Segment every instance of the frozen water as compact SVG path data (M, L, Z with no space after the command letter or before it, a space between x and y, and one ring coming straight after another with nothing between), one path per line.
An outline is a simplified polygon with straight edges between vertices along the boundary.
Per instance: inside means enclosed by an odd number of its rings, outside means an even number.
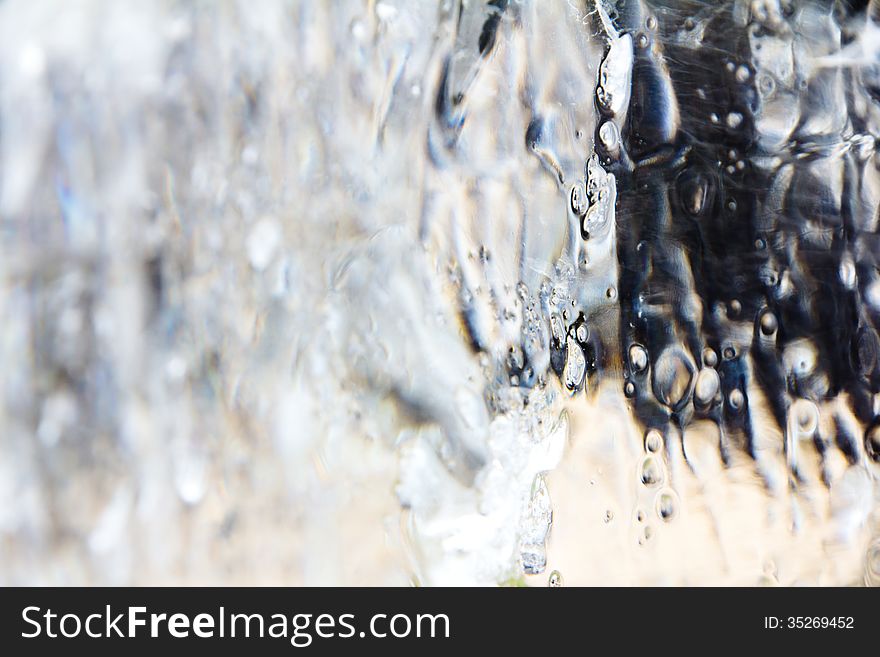
M0 458L0 582L11 584L343 584L878 584L880 416L880 247L878 243L880 100L878 3L853 0L429 1L283 1L85 0L73 3L6 0L0 4L0 306L3 312Z

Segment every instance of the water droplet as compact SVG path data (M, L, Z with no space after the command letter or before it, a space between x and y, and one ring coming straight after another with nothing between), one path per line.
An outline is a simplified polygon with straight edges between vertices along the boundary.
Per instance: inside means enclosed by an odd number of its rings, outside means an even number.
M644 49L648 47L650 43L650 39L647 35L643 33L639 33L637 37L637 44L639 48Z
M576 330L576 336L578 341L582 343L586 343L589 336L589 330L585 324L580 324Z
M612 300L616 299L617 293L616 289L612 286L611 286L606 289L606 297L611 300Z
M740 83L745 83L750 77L750 71L748 67L744 65L740 65L736 70L735 79Z
M558 570L553 570L548 579L548 586L554 588L558 587L562 587L564 584L563 578L561 574Z
M646 26L648 30L655 30L657 27L657 21L655 17L653 16L649 16L646 21Z
M612 521L614 516L613 511L609 509L610 510L606 510L604 518L604 522L607 524L611 522Z

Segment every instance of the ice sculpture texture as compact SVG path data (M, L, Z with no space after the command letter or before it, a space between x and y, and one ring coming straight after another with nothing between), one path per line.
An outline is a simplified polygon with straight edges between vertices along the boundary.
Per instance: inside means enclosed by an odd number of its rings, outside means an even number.
M3 383L0 399L0 582L7 584L239 584L880 584L880 246L878 242L880 98L880 3L853 0L313 1L217 2L100 0L66 3L0 2L0 257Z

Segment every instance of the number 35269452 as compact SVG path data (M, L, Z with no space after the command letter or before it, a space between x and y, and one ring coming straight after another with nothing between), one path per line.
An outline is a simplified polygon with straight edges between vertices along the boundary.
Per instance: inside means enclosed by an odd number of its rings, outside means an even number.
M851 629L855 626L853 617L847 617L843 616L835 617L812 617L792 616L786 617L766 616L764 619L764 625L765 629Z

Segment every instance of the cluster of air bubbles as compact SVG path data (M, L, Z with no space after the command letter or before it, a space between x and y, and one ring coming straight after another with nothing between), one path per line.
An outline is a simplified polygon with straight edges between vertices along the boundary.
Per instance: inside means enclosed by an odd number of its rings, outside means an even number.
M583 189L579 182L572 187L571 200L572 209L581 219L581 234L584 240L606 233L614 216L616 197L616 183L614 175L607 173L600 163L597 155L593 155L587 163L586 172L586 184Z
M643 440L644 455L641 460L638 470L639 491L637 501L636 519L639 525L645 525L640 532L639 543L641 545L651 538L653 531L652 525L646 523L647 517L642 508L652 508L655 517L663 523L670 523L677 517L680 505L678 495L668 484L669 477L665 457L665 442L663 434L658 428L652 427L645 432Z
M644 452L636 463L641 542L678 516L682 507L666 461L678 447L687 461L686 437L693 426L711 431L727 467L729 449L743 449L758 459L756 447L781 434L780 451L794 468L797 450L816 449L822 469L830 471L828 450L839 448L850 465L880 460L880 337L876 329L880 307L880 279L875 244L879 181L874 165L880 121L869 86L858 75L840 74L839 61L817 50L840 48L840 31L809 7L795 13L766 9L775 3L755 2L728 14L708 10L689 17L677 12L652 13L653 2L612 23L600 8L600 39L606 50L595 74L594 153L567 159L567 172L583 163L585 168L558 185L568 231L560 259L570 268L550 283L538 312L548 334L550 364L571 403L589 403L604 377L622 376L613 386L644 433ZM585 134L578 130L578 149L583 152ZM803 17L822 18L824 27Z
M545 571L546 563L546 541L551 528L552 520L552 504L547 486L543 476L538 474L533 484L531 495L525 510L523 518L520 524L520 552L523 569L526 574L539 574Z

